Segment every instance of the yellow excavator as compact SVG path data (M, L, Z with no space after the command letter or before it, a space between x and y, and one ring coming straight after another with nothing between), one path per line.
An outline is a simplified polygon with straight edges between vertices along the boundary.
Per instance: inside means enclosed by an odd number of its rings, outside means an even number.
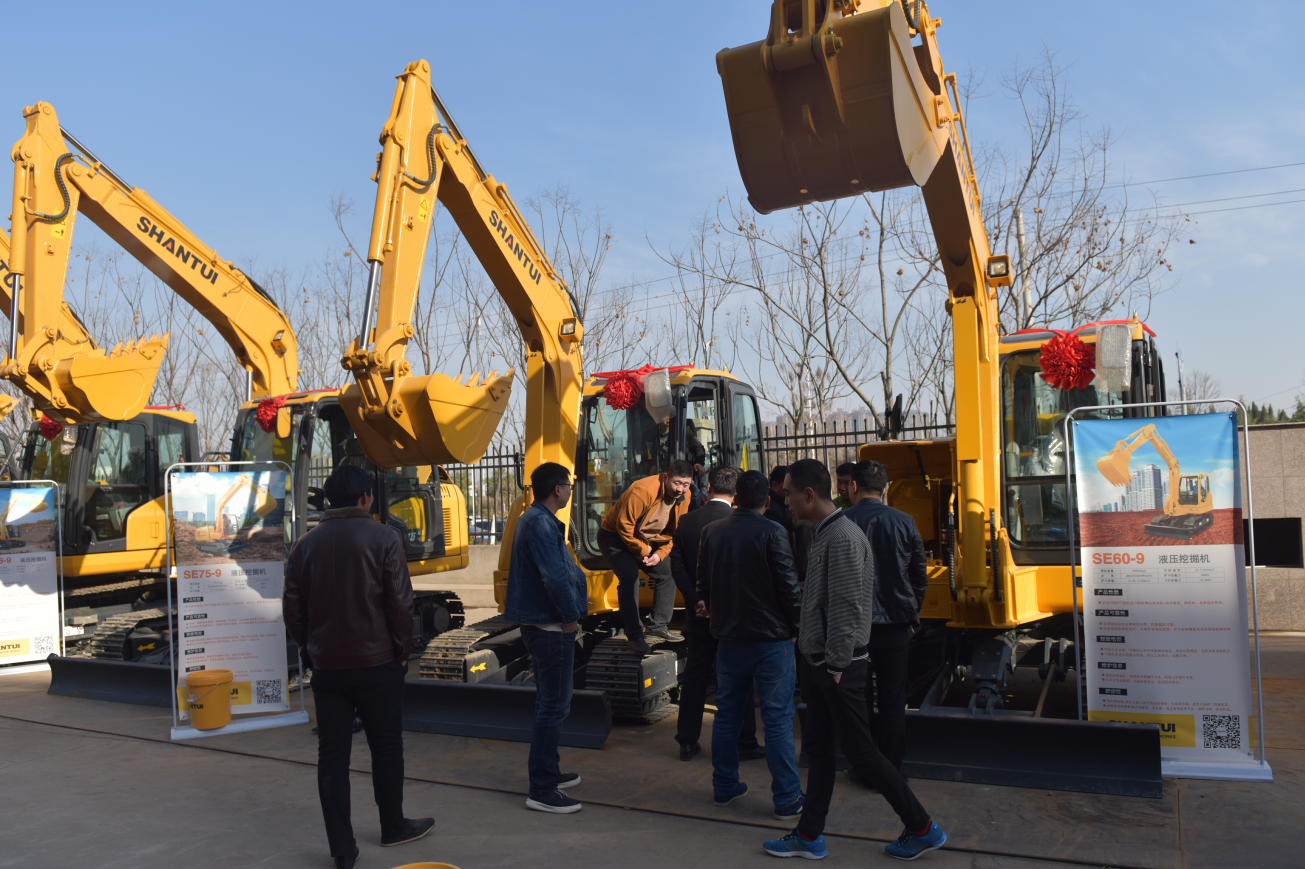
M774 0L765 39L716 55L736 154L750 203L761 212L906 186L919 186L937 245L951 319L955 396L955 436L913 441L895 439L861 446L860 458L881 460L889 469L888 503L912 515L927 544L929 583L911 650L909 744L904 771L912 776L1160 797L1159 737L1156 725L1079 721L1077 689L1081 668L1068 543L1073 512L1066 493L1065 414L1075 407L1164 401L1164 376L1151 331L1138 321L1087 324L1074 334L1090 345L1113 329L1111 357L1098 345L1098 363L1125 372L1128 386L1060 390L1039 377L1038 349L1058 333L1036 329L1003 336L998 333L998 290L1012 281L1009 258L992 254L981 215L981 197L954 76L944 70L937 44L938 18L919 0ZM1113 415L1140 416L1151 412L1128 407ZM1068 690L1055 691L1071 671Z
M1144 532L1152 535L1187 539L1199 534L1211 526L1213 519L1213 505L1209 474L1182 475L1178 461L1166 442L1158 433L1154 424L1148 424L1118 442L1113 449L1097 461L1096 466L1102 475L1115 487L1125 487L1134 482L1129 470L1131 455L1144 444L1150 443L1166 464L1169 484L1163 503L1163 513L1144 526Z
M390 473L404 475L421 463L474 462L482 456L506 408L516 371L459 381L438 373L414 377L404 352L414 333L411 318L436 201L450 214L517 322L524 342L525 419L523 493L509 512L495 578L495 597L503 607L514 524L532 500L526 479L541 462L556 462L578 473L574 500L558 517L569 527L569 546L589 579L589 615L582 621L578 639L577 694L568 724L567 745L602 745L613 718L642 721L662 715L676 681L677 655L664 649L644 658L632 652L618 628L615 578L597 547L597 531L603 515L633 480L665 469L670 460L692 455L704 466L755 462L760 453L754 390L726 372L682 367L655 372L648 394L673 409L664 425L643 405L619 411L603 401L606 376L582 377L582 328L565 286L502 183L485 172L430 83L430 65L421 60L408 65L398 80L377 157L377 195L368 253L370 268L361 329L341 359L354 380L338 400L366 455ZM517 626L495 618L438 635L427 645L420 662L421 682L409 686L404 711L411 729L529 739L533 698L529 660ZM651 605L651 593L644 589L642 604Z

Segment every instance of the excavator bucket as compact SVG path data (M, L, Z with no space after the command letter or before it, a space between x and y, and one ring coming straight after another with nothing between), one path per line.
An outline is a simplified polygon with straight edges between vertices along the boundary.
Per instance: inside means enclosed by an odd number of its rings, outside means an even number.
M762 213L793 206L926 183L947 145L951 111L930 55L929 43L913 48L906 18L898 0L865 0L860 7L883 6L846 16L840 10L856 6L854 0L774 0L767 39L716 54L739 169L752 206Z
M121 344L101 357L91 355L75 356L61 361L55 369L55 377L63 393L73 406L83 410L82 417L109 420L124 420L139 415L150 396L157 372L163 360L169 336L165 334Z
M1124 486L1131 483L1130 466L1130 455L1122 442L1112 450L1097 461L1096 465L1101 474L1114 486Z
M492 371L482 382L477 371L463 384L443 374L404 378L399 383L388 406L365 413L362 387L356 383L342 391L340 402L366 455L383 468L456 462L471 465L483 456L507 406L515 370L510 370L501 377Z

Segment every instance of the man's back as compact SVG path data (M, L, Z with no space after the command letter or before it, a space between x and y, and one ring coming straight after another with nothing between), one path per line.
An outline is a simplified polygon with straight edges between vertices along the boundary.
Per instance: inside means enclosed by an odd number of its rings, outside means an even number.
M672 570L676 585L684 598L687 610L692 613L697 602L698 558L702 531L710 524L729 517L733 511L732 505L722 500L712 499L706 505L689 513L679 521L674 537L674 544L671 555Z
M739 509L723 520L708 525L702 532L698 562L698 590L711 612L711 631L716 638L747 641L788 639L796 635L801 604L801 594L786 531L754 510Z
M373 667L394 661L405 664L411 647L413 620L412 586L399 538L392 528L376 522L367 511L356 507L327 510L320 525L296 543L289 556L284 607L288 629L298 645L305 648L315 669L351 669Z
M861 500L854 506L844 511L843 515L857 525L866 534L874 554L876 577L874 622L880 624L919 623L918 613L928 584L923 543L913 520L908 514L891 507L873 496Z

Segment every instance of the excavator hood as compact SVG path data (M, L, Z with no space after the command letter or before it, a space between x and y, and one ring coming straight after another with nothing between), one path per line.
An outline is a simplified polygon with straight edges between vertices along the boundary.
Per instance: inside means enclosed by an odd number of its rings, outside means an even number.
M767 39L716 54L739 169L752 206L762 213L813 202L926 183L946 148L951 111L932 56L931 39L913 48L907 20L898 0L864 0L858 14L844 15L841 10L856 8L858 0L774 0Z

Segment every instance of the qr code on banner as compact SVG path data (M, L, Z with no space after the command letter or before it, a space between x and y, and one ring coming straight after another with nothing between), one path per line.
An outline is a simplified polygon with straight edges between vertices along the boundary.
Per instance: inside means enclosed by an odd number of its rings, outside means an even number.
M1205 748L1222 748L1241 749L1240 715L1202 715L1203 744Z
M32 645L32 653L38 655L48 655L56 652L56 639L52 636L46 636L33 638Z
M272 680L255 680L253 684L255 693L255 704L278 704L283 703L283 682L277 678Z

